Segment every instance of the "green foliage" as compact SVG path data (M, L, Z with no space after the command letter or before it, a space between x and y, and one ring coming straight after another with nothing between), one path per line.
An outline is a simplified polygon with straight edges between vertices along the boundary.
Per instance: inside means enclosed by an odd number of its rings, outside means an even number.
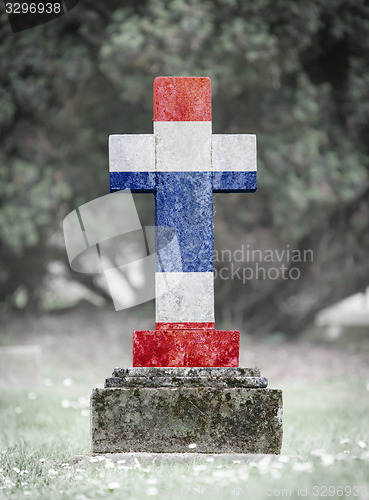
M71 187L61 179L58 179L52 168L48 167L42 170L38 167L18 159L14 159L10 164L8 172L0 169L0 196L4 205L0 213L0 241L14 252L19 254L28 247L37 245L51 236L50 232L54 226L54 219L60 204L71 197Z
M215 133L257 133L259 147L260 190L256 196L225 198L218 215L228 222L222 226L231 234L256 234L261 226L268 229L278 245L289 244L297 247L311 238L310 247L327 231L336 232L331 222L342 218L341 230L350 235L342 255L358 251L365 229L353 206L366 214L363 197L368 186L369 82L368 46L369 8L364 0L311 0L304 2L265 0L246 2L238 0L163 0L118 2L111 0L104 6L88 1L58 20L14 35L10 33L4 13L0 19L0 82L0 121L2 144L0 156L2 212L0 216L2 251L5 267L15 251L19 252L18 271L25 272L24 251L40 243L48 250L41 257L47 260L51 246L48 239L67 210L108 192L107 157L107 136L111 133L151 132L152 100L152 82L157 75L206 75L212 78L213 104L213 128ZM14 273L0 274L0 300L10 294L9 280L14 280ZM16 191L14 177L17 170L27 171ZM352 273L369 276L368 267L361 265L360 270L350 268ZM233 283L234 294L238 293L237 285ZM230 295L226 306L232 308ZM39 278L30 288L39 286Z
M348 2L307 2L302 5L284 1L266 1L255 4L228 1L211 2L154 0L144 9L120 8L114 14L100 52L100 67L119 90L122 98L139 102L149 109L151 105L151 87L153 74L206 74L212 77L214 101L214 127L217 132L257 131L259 136L260 168L263 186L268 186L267 197L271 199L273 229L294 243L307 234L318 217L328 217L337 206L355 199L362 186L368 182L368 153L365 145L358 143L360 135L355 137L354 124L367 125L367 72L361 75L365 59L358 60L355 53L348 59L344 77L348 83L343 93L338 82L333 81L334 73L326 75L323 58L328 50L351 37L365 48L365 43L356 38L353 26L361 22L360 15L365 9L364 5L352 8ZM351 135L347 129L349 117L341 116L346 108L360 107L359 116L351 120Z

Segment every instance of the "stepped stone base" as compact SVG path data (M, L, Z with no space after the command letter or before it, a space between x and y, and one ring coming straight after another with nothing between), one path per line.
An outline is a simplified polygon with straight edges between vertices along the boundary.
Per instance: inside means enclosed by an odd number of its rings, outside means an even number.
M282 391L266 388L267 382L258 369L243 368L138 368L114 369L113 377L106 379L105 388L94 390L91 397L91 423L92 453L148 452L153 453L259 453L276 454L280 453L282 442Z

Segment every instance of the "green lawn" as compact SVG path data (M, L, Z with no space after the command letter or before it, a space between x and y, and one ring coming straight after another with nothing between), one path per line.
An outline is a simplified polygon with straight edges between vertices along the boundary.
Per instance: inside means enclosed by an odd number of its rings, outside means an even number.
M108 459L71 465L70 460L74 455L89 453L89 423L88 400L90 387L82 386L44 388L37 391L0 391L0 498L69 499L81 500L90 498L133 499L156 497L161 499L184 498L214 499L286 497L369 498L369 393L363 380L348 380L342 377L326 380L313 386L298 381L284 386L284 438L283 453L279 459L259 458L248 464L236 463L220 464L217 458L207 457L193 465L169 465L141 464L138 459L132 464L114 463Z

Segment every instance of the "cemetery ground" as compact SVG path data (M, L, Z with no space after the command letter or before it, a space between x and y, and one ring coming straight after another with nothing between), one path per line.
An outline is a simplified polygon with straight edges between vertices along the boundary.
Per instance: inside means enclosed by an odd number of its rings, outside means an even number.
M0 391L0 498L65 499L137 499L153 497L162 499L183 498L268 498L272 497L307 498L369 498L369 339L354 332L341 342L329 343L317 340L317 336L306 336L289 341L278 335L262 338L242 337L240 366L261 366L263 376L269 378L269 387L284 389L284 440L281 456L241 457L191 454L185 462L167 463L143 456L122 457L90 456L89 427L89 396L94 385L103 383L115 366L131 366L131 341L133 329L151 326L144 318L136 319L126 312L116 313L110 309L93 309L81 307L62 314L49 314L36 318L21 316L3 317L1 329L1 345L39 345L42 352L39 384L36 377L23 387L5 383L4 374ZM15 377L21 370L22 366L14 366ZM194 445L188 452L197 451Z

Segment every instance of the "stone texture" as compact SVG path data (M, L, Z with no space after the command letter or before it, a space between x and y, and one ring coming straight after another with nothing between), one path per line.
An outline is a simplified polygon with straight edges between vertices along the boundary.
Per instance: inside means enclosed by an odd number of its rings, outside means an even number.
M154 367L200 367L204 366L213 367L237 367L239 363L239 332L209 329L196 329L182 330L178 329L168 330L161 329L153 331L134 331L133 336L133 367Z
M156 281L164 279L164 291L161 281L157 287L156 323L214 322L214 302L212 285L203 289L201 274L208 274L213 280L213 192L251 192L256 190L256 138L252 135L211 135L211 84L209 78L197 77L157 77L154 83L154 135L139 135L136 141L130 134L125 140L122 136L113 136L111 158L111 190L130 189L134 192L153 192L155 196L156 249L158 257L156 261ZM194 282L187 288L187 283L193 276L189 277L177 291L171 289L169 275L176 273L197 275L198 283ZM176 236L181 255L175 254L165 238L168 228ZM152 163L152 146L153 136L155 151L155 175Z
M255 171L257 170L256 146L256 136L252 134L212 134L212 171L221 172L232 172Z
M206 377L192 377L188 379L184 377L132 377L129 376L125 377L111 377L106 379L105 383L105 387L109 388L116 387L180 387L184 386L203 387L235 387L258 388L266 388L268 383L266 377L242 377L224 378L216 377L212 378Z
M214 309L213 272L157 272L155 276L156 286L156 322L161 323L214 323ZM205 262L200 265L204 266Z
M114 369L112 376L117 377L134 376L143 377L162 377L166 376L179 377L202 377L206 376L213 377L260 377L261 373L260 368L238 367L156 367L136 367L122 368L118 367Z
M154 81L153 103L154 111L154 121L164 122L167 121L211 121L211 82L209 77L157 77Z
M193 451L200 453L269 453L276 454L280 452L282 441L282 394L281 390L238 388L217 388L213 387L145 388L112 388L94 389L91 398L91 413L92 451L96 453L147 452L185 453L191 451L190 444L197 444Z
M170 330L177 329L181 330L198 329L214 329L215 325L214 321L210 322L199 322L175 322L174 323L168 322L156 322L155 327L156 330Z
M209 172L209 168L211 164L212 140L212 125L211 121L203 121L191 122L187 121L175 122L160 122L154 121L154 130L156 153L156 172Z
M125 172L155 172L155 138L153 134L136 134L132 135L128 134L122 135L114 134L109 136L109 168L110 172L118 172L122 170L123 165Z

